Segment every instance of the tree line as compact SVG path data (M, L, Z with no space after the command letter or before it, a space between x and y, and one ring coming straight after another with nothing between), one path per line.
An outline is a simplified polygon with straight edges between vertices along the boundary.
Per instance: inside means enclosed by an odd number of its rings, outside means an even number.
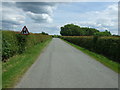
M72 24L68 24L66 25L65 25L62 27L61 28L60 34L63 36L90 36L94 35L101 36L110 36L111 35L110 31L106 30L102 32L101 32L98 30L94 28L85 27L81 27L77 25Z

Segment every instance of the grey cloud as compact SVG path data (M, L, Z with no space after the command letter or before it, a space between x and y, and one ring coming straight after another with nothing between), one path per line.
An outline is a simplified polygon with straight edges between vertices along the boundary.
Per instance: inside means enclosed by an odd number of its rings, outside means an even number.
M25 16L24 16L20 14L20 10L19 9L15 7L15 2L3 2L2 5L2 20L0 20L2 23L2 28L5 29L9 29L13 28L13 27L21 24L24 23Z
M33 21L37 23L41 23L52 22L52 18L51 16L53 9L54 8L56 3L40 2L3 2L2 5L2 16L3 16L2 20L0 20L2 23L2 27L5 29L10 29L14 27L15 26L20 25L25 22L25 18L30 17Z
M7 20L2 20L2 23L10 24L15 25L19 25L21 24L15 21Z
M3 30L6 29L4 30L9 29L13 29L15 27L13 26L21 25L21 22L19 22L11 20L7 19L9 20L4 20L3 18L2 23L2 28Z
M56 4L52 3L38 2L16 2L16 6L23 9L25 11L30 11L34 13L39 13L39 14L43 13L47 13L47 14L51 12L48 10L47 11L47 7L52 7Z
M2 30L9 30L13 28L13 24L11 23L6 22L2 22Z
M5 6L14 7L16 3L14 2L2 2L2 6Z
M50 22L52 21L51 15L56 4L57 3L43 2L16 2L16 6L19 8L20 8L32 19L37 23L41 23Z
M20 24L13 21L8 21L10 20L5 21L7 20L2 20L2 29L5 30L9 30L14 28L15 26L20 25Z

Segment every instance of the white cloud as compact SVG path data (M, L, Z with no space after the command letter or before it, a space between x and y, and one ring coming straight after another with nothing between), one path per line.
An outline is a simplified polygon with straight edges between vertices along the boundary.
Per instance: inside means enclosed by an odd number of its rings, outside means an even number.
M106 30L110 30L113 34L117 34L118 33L117 29L118 25L118 5L116 4L112 4L114 5L109 5L106 9L99 11L95 11L87 12L83 14L80 14L79 16L80 18L84 18L84 20L79 22L78 21L74 23L81 25L79 26L87 26L91 27L96 28L102 31L108 29Z
M48 15L50 14L38 14L30 12L27 12L27 15L31 18L36 22L38 23L49 22L49 23L52 22L52 18Z

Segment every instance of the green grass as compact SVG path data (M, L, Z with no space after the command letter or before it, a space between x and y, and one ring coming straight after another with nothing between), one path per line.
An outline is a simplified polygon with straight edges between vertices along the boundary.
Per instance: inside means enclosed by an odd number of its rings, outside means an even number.
M86 49L76 45L65 40L64 39L65 42L78 49L84 53L88 55L101 63L108 67L114 71L118 73L120 73L120 64L111 60L104 56L90 51ZM63 40L63 39L62 38L62 40Z
M20 55L16 55L16 56L10 58L8 62L2 64L2 70L3 68L2 73L3 71L2 76L3 76L2 79L2 87L5 88L13 88L15 85L20 79L23 75L36 60L38 57L40 53L47 44L48 46L48 44L51 40L52 39L45 41L47 42L40 43L31 48L24 53Z
M0 29L0 89L2 89L2 56L1 58L2 54L2 31Z
M2 61L0 61L0 89L2 89Z

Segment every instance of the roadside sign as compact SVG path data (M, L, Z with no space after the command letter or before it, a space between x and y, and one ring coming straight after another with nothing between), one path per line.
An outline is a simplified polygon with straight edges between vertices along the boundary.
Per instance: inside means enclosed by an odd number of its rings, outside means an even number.
M24 26L21 32L22 35L29 35L29 32L26 26Z

